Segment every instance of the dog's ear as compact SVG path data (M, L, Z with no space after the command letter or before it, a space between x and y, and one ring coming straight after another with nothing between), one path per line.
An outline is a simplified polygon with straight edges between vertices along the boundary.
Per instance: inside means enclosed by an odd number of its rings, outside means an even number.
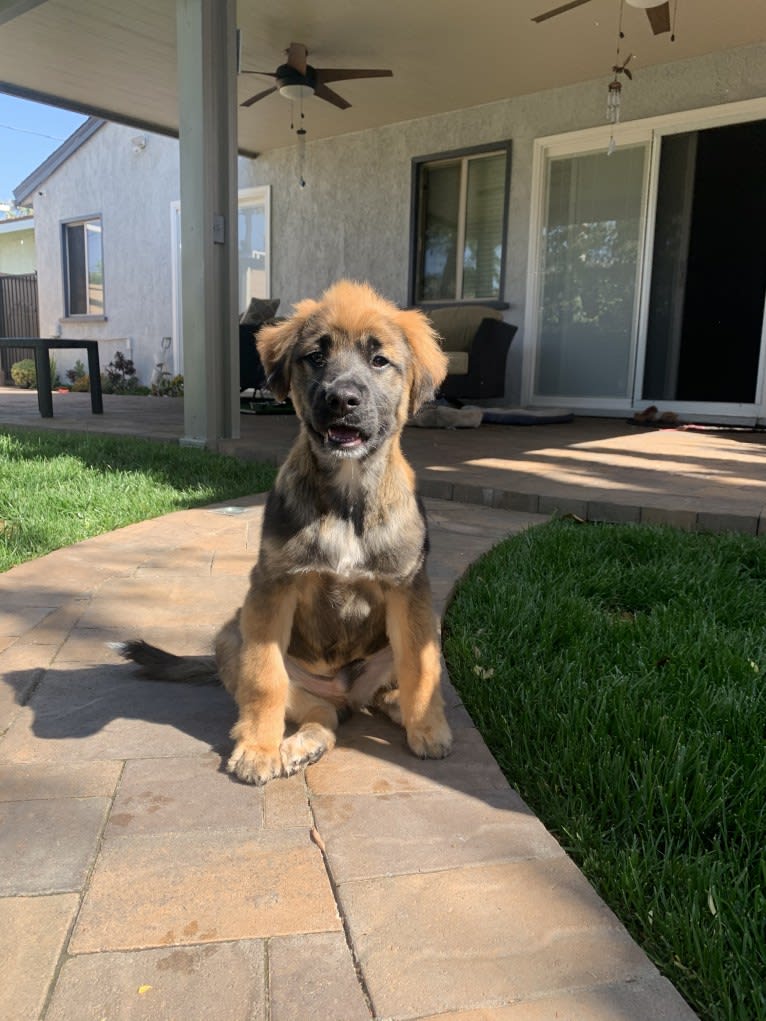
M281 401L286 398L290 390L293 348L300 336L302 328L307 319L318 307L316 302L309 300L298 303L295 307L295 313L290 319L278 324L263 326L259 331L256 338L256 346L267 377L267 383L277 400Z
M448 360L442 349L439 338L430 321L423 313L417 310L398 310L396 318L398 325L403 332L412 352L412 375L410 389L409 414L414 415L426 401L432 399L436 390L446 376Z

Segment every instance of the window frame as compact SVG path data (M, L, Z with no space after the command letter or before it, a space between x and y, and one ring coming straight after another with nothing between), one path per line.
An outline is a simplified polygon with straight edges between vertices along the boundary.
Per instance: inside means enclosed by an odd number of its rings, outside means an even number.
M481 305L506 310L509 306L505 299L505 288L507 257L512 155L512 140L506 140L437 153L413 157L411 163L410 214L408 297L409 305L427 309L455 305ZM459 237L464 239L466 206L465 199L468 163L473 159L502 154L506 156L501 236L502 240L498 295L494 298L462 298L457 293L457 287L461 277L460 269L456 266L456 297L430 300L420 300L417 295L418 275L423 243L422 225L423 217L420 200L424 168L432 164L461 162L461 222L459 226ZM462 267L462 260L457 261Z
M100 227L101 251L102 267L104 262L103 227L103 217L101 213L93 213L85 215L74 217L61 221L61 239L64 310L64 319L80 321L101 321L106 320L106 292L103 268L102 269L102 309L98 312L91 311L87 283L89 274L88 263L88 248L86 239L83 247L86 288L86 312L80 313L71 311L71 275L69 249L69 229L75 227L97 222Z

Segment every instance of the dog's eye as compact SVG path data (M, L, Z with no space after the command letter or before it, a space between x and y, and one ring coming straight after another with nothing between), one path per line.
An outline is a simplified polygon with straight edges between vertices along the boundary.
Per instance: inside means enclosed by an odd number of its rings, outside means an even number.
M304 360L310 363L315 368L320 368L325 365L326 361L325 357L321 351L313 351L305 356Z
M372 366L376 368L383 368L389 364L389 360L380 354L377 354L372 357L371 362Z

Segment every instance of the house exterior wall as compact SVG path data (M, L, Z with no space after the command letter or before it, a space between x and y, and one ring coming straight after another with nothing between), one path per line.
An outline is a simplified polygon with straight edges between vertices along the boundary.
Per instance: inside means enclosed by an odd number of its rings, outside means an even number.
M340 276L367 280L396 302L407 303L409 271L411 166L412 158L511 139L513 144L505 287L506 319L520 327L507 364L506 403L515 404L520 400L532 182L533 143L537 138L604 125L607 72L602 79L308 144L305 165L306 188L298 186L297 145L267 153L254 160L239 159L239 187L271 186L271 296L281 298L280 313L288 315L293 302L318 293ZM173 335L170 205L179 195L178 143L173 139L146 133L146 148L134 153L136 130L107 123L48 177L34 197L41 334L101 339L103 365L119 350L133 358L141 381L148 384L162 337ZM646 69L637 67L634 80L623 85L624 122L766 96L766 43ZM64 319L61 221L99 213L103 222L105 320ZM60 371L74 363L76 352L56 355ZM311 100L306 107L306 127L311 138ZM257 108L241 115L257 116Z
M509 139L513 142L505 295L510 307L503 316L521 328L507 360L506 403L516 404L520 398L532 178L533 143L536 138L604 125L608 73L603 79L309 144L305 162L306 188L299 188L296 146L267 153L252 162L250 184L271 186L272 250L271 294L282 301L280 312L285 313L294 300L318 294L339 275L368 280L396 302L406 303L408 294L411 167L412 158ZM636 68L634 81L624 83L623 120L639 119L766 96L766 45L760 44L646 69ZM311 115L308 103L305 122L310 139Z
M35 233L33 221L0 221L0 274L24 274L33 272L36 268Z
M41 335L100 340L102 366L109 362L117 350L134 360L139 378L147 384L162 337L171 335L170 202L178 196L179 157L176 140L146 133L146 148L135 152L132 139L142 134L134 129L107 123L47 178L33 198L35 211ZM104 320L66 319L62 257L62 221L96 214L101 216L104 271ZM79 353L60 351L55 355L59 372L73 365Z

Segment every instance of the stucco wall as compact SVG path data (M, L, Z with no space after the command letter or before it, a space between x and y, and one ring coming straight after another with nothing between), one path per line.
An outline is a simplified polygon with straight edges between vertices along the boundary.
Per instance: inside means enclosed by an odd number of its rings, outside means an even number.
M407 301L411 170L411 158L511 138L513 145L507 270L505 296L511 306L504 318L523 327L529 233L533 143L535 138L603 125L608 74L603 79L383 128L308 144L305 165L306 188L299 188L295 147L265 154L252 163L252 185L271 185L272 263L272 295L282 298L281 312L288 310L291 302L317 294L340 275L367 279L395 301ZM634 81L624 84L623 113L626 121L766 96L766 45L755 45L635 72ZM510 404L519 401L523 336L521 328L508 359L506 399ZM310 109L305 118L310 139Z
M170 239L170 202L178 197L178 146L175 140L147 133L146 149L134 153L132 139L142 132L107 123L45 181L34 198L38 268L41 335L107 340L101 351L102 366L119 350L134 359L140 380L148 383L153 367L153 353L159 349L161 338L172 334ZM91 214L102 215L105 321L89 321L64 318L61 221ZM59 371L71 366L82 352L60 352L55 355Z

